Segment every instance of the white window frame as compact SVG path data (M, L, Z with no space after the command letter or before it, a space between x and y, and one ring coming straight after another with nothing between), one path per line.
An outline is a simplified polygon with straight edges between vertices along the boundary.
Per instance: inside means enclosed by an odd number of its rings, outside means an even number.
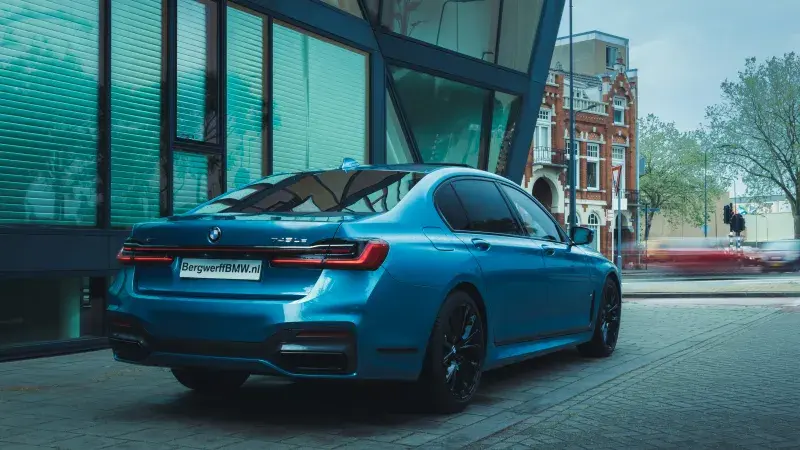
M622 97L613 97L613 108L614 112L613 121L615 125L625 125L625 109L626 111L625 99ZM621 114L621 121L616 121L616 113L618 110Z
M593 241L590 245L593 249L599 252L600 246L600 219L595 212L591 212L587 220L587 228L591 229L594 233L594 237Z
M596 143L589 143L587 142L586 146L587 150L586 154L587 168L587 182L586 189L589 190L596 191L600 190L600 145ZM589 184L589 179L588 175L590 162L595 163L595 170L594 168L596 185L591 187Z
M580 163L581 158L580 151L580 141L575 140L574 144L576 147L577 161L575 166L576 168L576 191L581 189L580 170L581 172ZM571 158L571 149L569 146L569 140L567 140L567 156L566 158L569 164ZM567 187L569 187L569 176L568 174L567 183Z
M627 147L616 145L612 145L612 167L621 165L622 169L620 173L620 192L625 192L625 177L626 173L625 166L626 161L625 156L627 151ZM621 151L622 159L619 158L618 155Z

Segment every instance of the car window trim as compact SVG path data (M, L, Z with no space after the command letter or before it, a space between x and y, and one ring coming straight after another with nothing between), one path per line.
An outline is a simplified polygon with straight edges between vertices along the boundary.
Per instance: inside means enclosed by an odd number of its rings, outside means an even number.
M550 243L555 243L567 245L570 241L566 237L561 227L551 214L536 198L529 194L524 190L510 183L499 181L495 181L498 185L507 187L515 190L534 202L535 205L540 208L555 227L560 239L559 241L554 241L530 235L524 227L522 227L523 230L530 239ZM512 214L518 215L517 220L521 223L523 223L521 217L515 207L511 206ZM501 193L508 203L511 203L510 199L504 190L500 188Z
M507 204L506 204L518 229L520 234L495 233L491 232L468 230L455 230L447 220L441 211L436 201L436 194L443 186L450 186L454 193L466 217L469 221L469 217L466 213L466 209L458 196L458 193L452 185L453 182L458 181L470 180L485 181L496 184L496 180L490 178L471 175L470 176L456 175L441 180L438 186L433 190L432 199L435 209L442 220L451 232L458 234L476 234L492 236L498 236L530 239L518 219L513 209ZM503 191L498 189L506 202Z

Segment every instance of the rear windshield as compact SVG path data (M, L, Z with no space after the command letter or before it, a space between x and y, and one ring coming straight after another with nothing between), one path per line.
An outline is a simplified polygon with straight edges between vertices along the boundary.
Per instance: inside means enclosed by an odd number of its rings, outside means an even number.
M382 213L390 210L427 174L418 172L387 170L356 170L352 171L332 170L330 171L307 172L288 174L277 174L228 193L194 209L186 214L233 213L271 213L308 215L337 213L364 214Z

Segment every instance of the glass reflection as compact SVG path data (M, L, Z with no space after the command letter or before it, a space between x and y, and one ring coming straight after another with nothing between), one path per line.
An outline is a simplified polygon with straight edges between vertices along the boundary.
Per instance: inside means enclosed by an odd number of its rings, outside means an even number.
M507 0L503 1L502 19L500 33L500 39L496 63L512 69L527 73L534 44L545 0Z
M413 162L413 158L411 152L407 139L403 131L397 111L397 107L391 97L388 91L386 93L386 103L387 107L386 118L386 148L387 156L386 160L387 164L400 164Z
M502 174L505 172L507 154L511 144L520 110L521 102L519 97L501 92L495 92L490 145L489 149L488 170L493 173Z
M402 68L391 68L399 101L418 146L423 162L436 163L441 162L467 164L477 168L479 155L481 122L483 105L487 90L446 79Z
M491 62L495 62L497 27L501 0L383 0L382 25L393 32L469 56Z
M349 13L360 18L363 18L363 15L358 3L358 0L321 0L325 3L332 6Z

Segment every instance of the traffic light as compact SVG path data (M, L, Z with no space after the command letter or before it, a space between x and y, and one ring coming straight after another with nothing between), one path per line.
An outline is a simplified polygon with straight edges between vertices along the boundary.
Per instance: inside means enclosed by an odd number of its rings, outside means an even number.
M732 216L730 220L730 226L731 230L737 234L745 230L745 219L743 215L737 213Z
M723 218L724 224L729 224L731 223L732 211L732 204L728 204L724 206Z

